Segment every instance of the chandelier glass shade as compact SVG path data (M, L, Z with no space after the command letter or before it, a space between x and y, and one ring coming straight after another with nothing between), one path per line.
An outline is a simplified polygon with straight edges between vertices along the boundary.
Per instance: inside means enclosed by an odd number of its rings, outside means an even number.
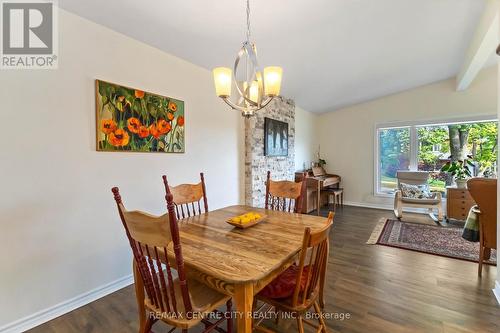
M280 91L282 75L282 68L275 66L265 67L263 71L260 68L257 59L257 50L255 44L250 41L250 13L249 0L247 0L247 38L243 45L239 51L234 63L233 69L225 67L218 67L213 69L213 74L216 92L217 96L221 98L233 109L241 111L243 116L248 117L254 116L255 112L263 108L275 97L279 95Z

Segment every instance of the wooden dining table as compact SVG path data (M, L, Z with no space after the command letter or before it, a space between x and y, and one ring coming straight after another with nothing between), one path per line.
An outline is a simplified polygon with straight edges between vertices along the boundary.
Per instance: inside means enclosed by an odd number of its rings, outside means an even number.
M306 227L310 227L312 231L319 229L326 223L326 218L307 215L269 210L241 205L235 205L179 220L178 223L184 261L189 277L197 280L216 290L233 297L236 307L236 325L238 333L248 333L252 331L252 309L254 296L278 275L292 264L301 248L304 231ZM265 220L247 229L237 228L225 222L230 218L248 212L254 212L268 216ZM138 278L135 286L141 288L142 282ZM173 251L167 250L169 258L173 258ZM139 305L139 312L144 311L143 307ZM145 316L144 312L139 316Z

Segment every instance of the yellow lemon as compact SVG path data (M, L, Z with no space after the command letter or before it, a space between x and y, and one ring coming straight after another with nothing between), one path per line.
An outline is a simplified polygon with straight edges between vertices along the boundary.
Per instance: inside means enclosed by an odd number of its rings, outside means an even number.
M230 220L235 223L240 223L241 222L241 218L239 217L235 217Z
M249 223L251 220L247 217L245 217L241 219L241 223L244 224Z

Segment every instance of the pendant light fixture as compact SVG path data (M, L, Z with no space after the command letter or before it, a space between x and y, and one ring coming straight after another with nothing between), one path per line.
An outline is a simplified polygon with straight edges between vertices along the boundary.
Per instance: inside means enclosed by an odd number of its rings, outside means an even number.
M254 116L255 112L263 108L275 97L279 95L281 85L282 73L282 68L274 66L264 68L263 73L258 65L257 56L257 52L255 44L250 41L250 7L249 0L247 0L246 16L247 20L246 40L239 51L234 64L233 70L226 67L218 67L213 69L213 74L217 96L223 99L232 109L241 111L243 116L248 117ZM231 100L231 95L234 90L236 96L235 101Z

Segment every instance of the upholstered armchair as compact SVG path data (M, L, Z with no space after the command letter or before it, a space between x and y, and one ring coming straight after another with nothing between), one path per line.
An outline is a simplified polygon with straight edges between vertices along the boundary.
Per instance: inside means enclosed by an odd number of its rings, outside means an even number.
M467 186L472 197L477 205L474 209L478 215L479 225L479 232L480 238L479 245L480 251L479 260L478 275L481 276L482 272L483 261L489 259L491 254L491 249L497 249L497 179L475 178L467 180Z
M429 215L435 222L441 221L443 219L442 196L440 192L430 192L428 189L428 184L429 172L419 171L397 171L397 189L395 193L394 206L394 212L397 218L401 220L403 207L425 208L428 209ZM437 210L438 216L437 219L434 214L435 209ZM413 188L415 191L411 192Z

